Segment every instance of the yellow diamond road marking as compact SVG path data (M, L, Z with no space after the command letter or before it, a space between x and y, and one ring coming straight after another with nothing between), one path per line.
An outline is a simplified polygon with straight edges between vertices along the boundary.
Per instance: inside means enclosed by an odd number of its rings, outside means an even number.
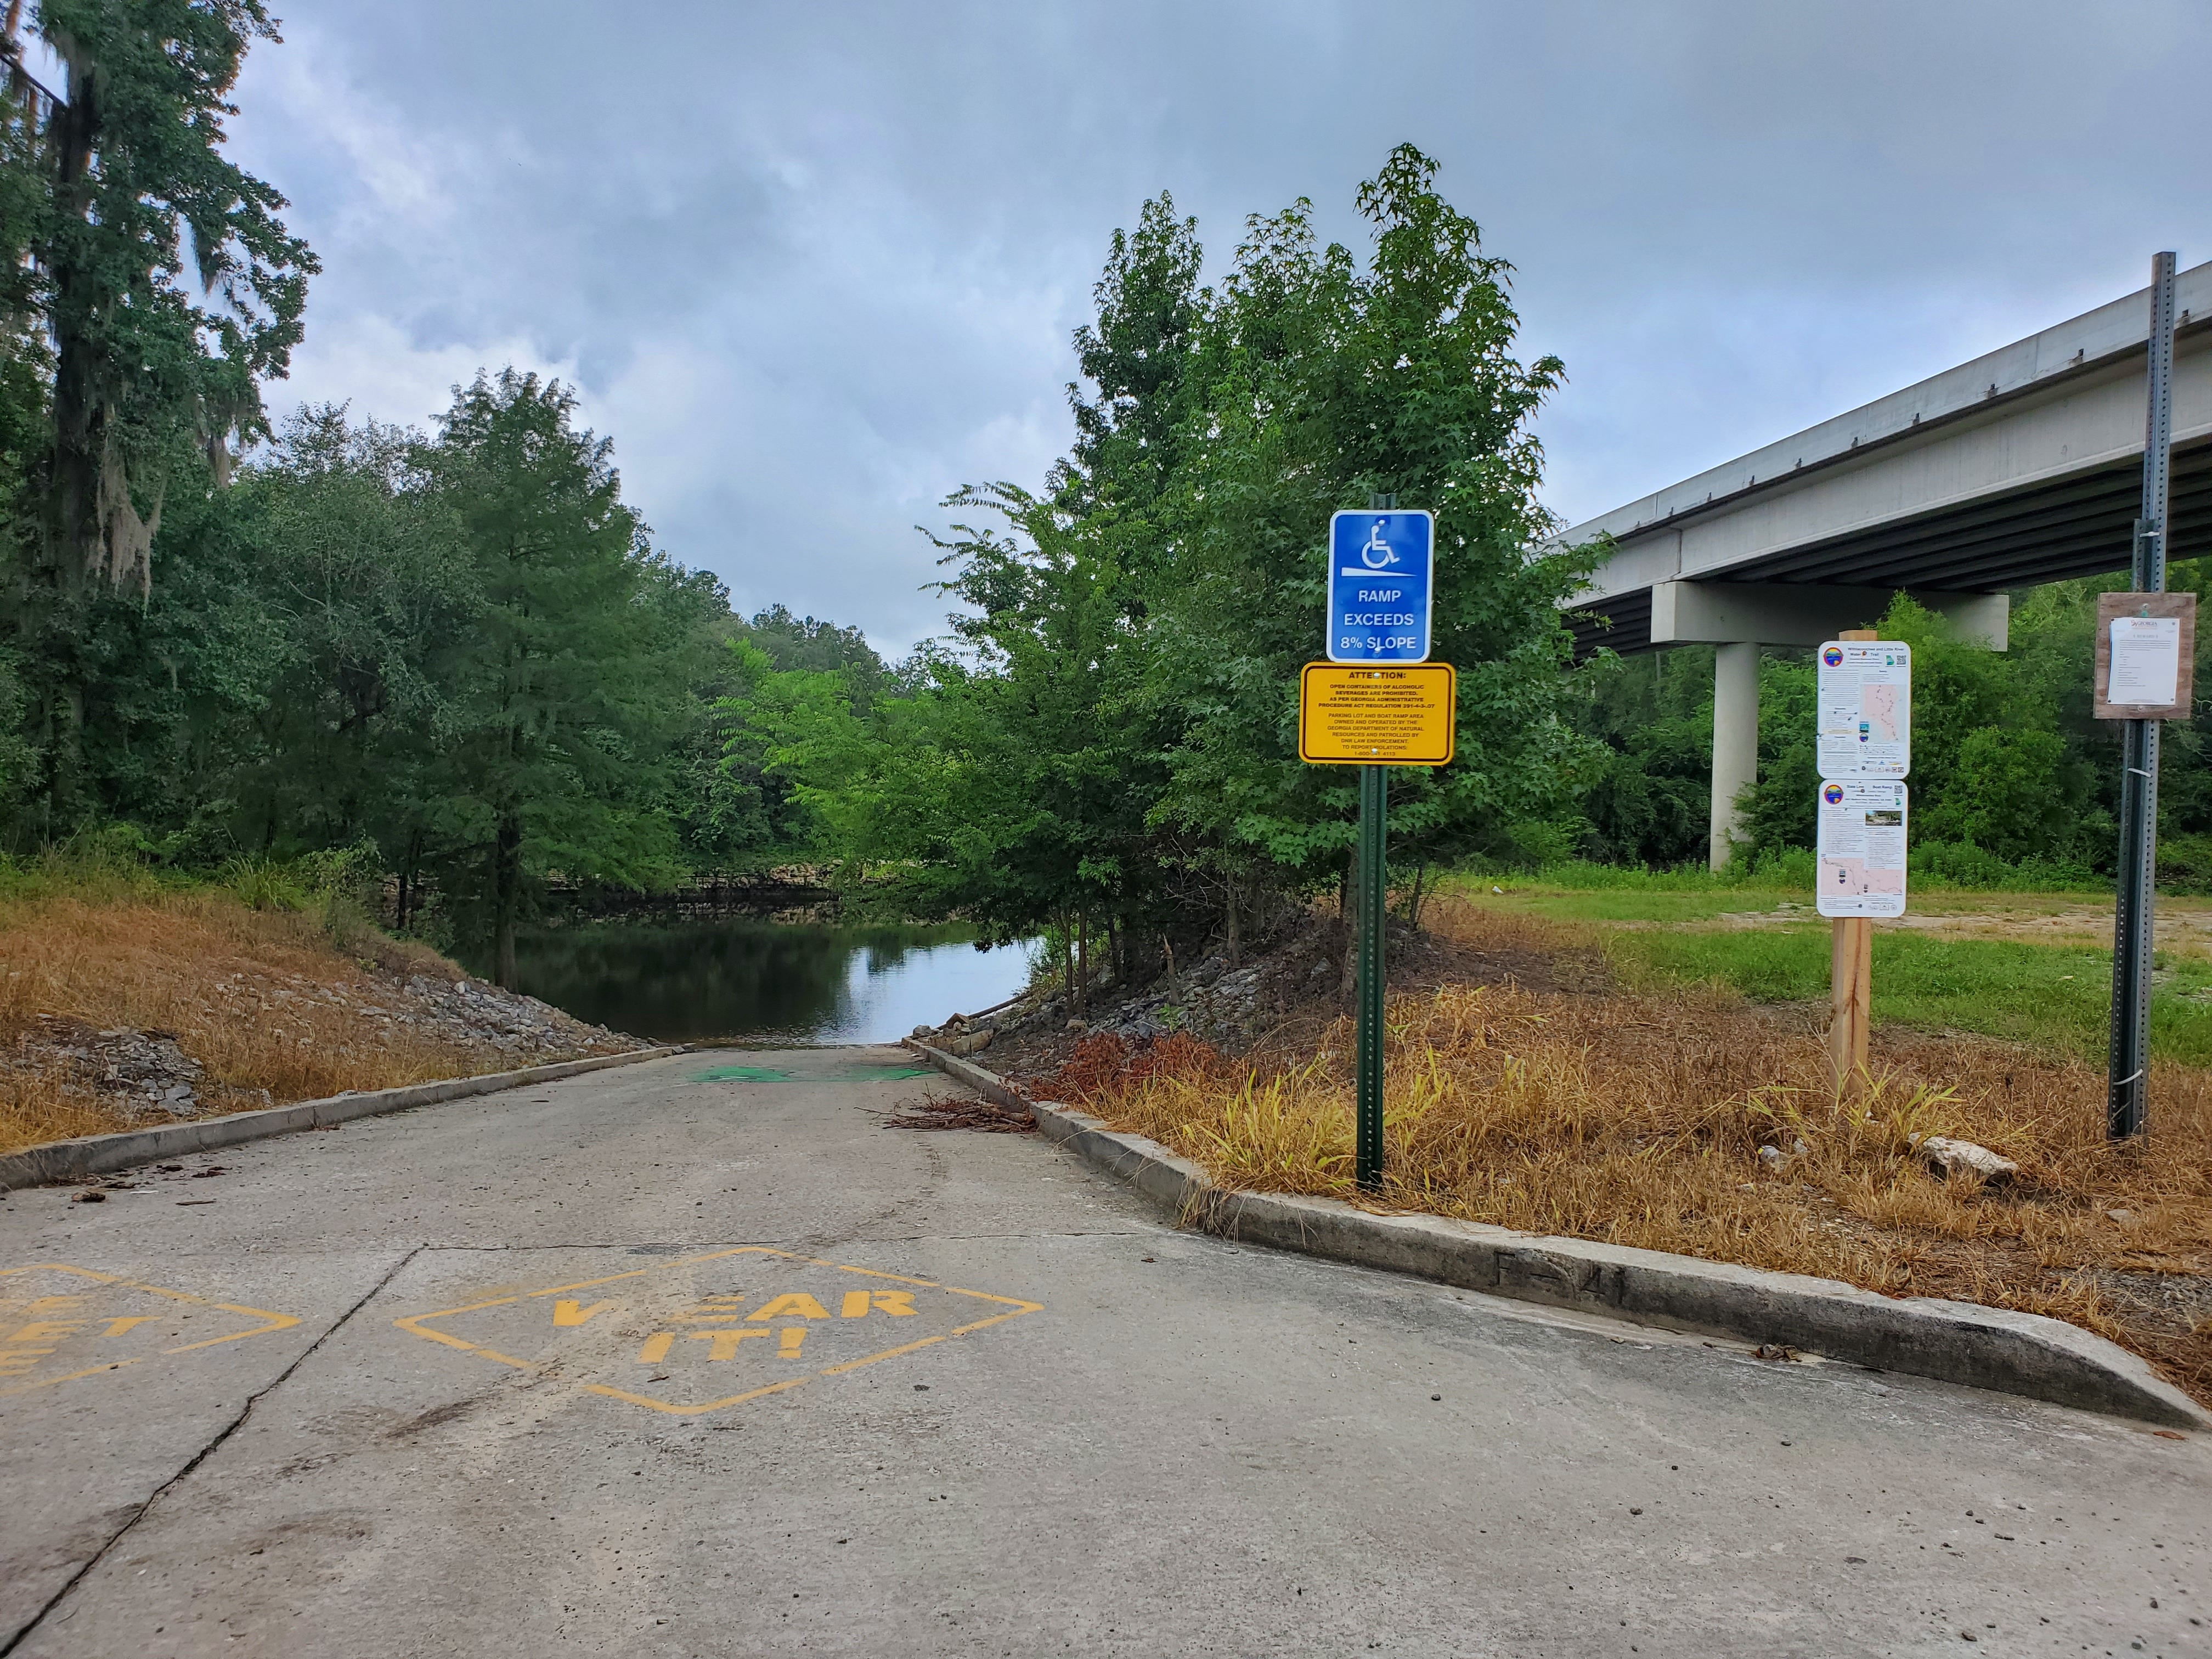
M751 1245L678 1259L608 1276L501 1294L394 1321L398 1328L429 1341L532 1375L574 1382L585 1391L673 1415L699 1415L791 1389L820 1377L840 1376L1042 1310L1036 1303Z
M0 1398L16 1395L293 1327L301 1322L294 1316L210 1299L63 1263L38 1263L0 1270Z

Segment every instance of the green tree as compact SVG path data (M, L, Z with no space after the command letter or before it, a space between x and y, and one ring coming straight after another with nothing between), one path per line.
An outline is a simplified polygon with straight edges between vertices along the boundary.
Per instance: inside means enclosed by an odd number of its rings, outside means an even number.
M574 397L565 387L508 369L459 391L424 462L461 538L472 590L470 626L443 643L429 665L444 694L434 726L430 831L440 848L441 883L449 900L489 938L498 983L514 983L515 931L533 886L550 872L641 888L674 873L675 836L664 806L695 655L668 609L641 601L664 564L649 550L639 518L622 502L609 441L574 426Z
M1708 851L1714 661L1711 647L1692 647L1673 651L1639 653L1596 668L1583 676L1586 698L1574 719L1577 728L1606 745L1588 772L1579 807L1586 827L1578 851L1595 861L1670 867L1705 859Z
M1458 760L1444 769L1395 769L1391 779L1393 853L1406 864L1468 850L1560 805L1591 747L1567 722L1569 641L1557 614L1583 568L1574 556L1532 552L1553 526L1534 498L1542 454L1528 423L1564 374L1558 359L1517 360L1506 262L1481 252L1479 227L1437 192L1433 161L1402 144L1358 196L1374 233L1374 254L1364 272L1346 248L1317 245L1308 203L1253 222L1201 342L1203 402L1192 423L1205 433L1180 481L1184 546L1152 592L1163 645L1155 702L1195 714L1168 753L1174 781L1158 812L1222 849L1229 860L1304 878L1346 868L1356 835L1356 785L1350 769L1303 766L1295 748L1297 669L1318 653L1328 517L1383 491L1437 514L1434 655L1460 670Z
M181 447L204 451L219 483L229 472L232 448L261 429L260 380L283 373L300 336L307 277L319 268L311 252L277 218L285 198L222 155L227 100L251 40L277 38L261 0L37 0L33 27L68 67L66 100L52 116L45 146L44 191L28 221L36 300L54 345L50 524L55 555L65 565L146 590L150 547Z
M1505 264L1481 252L1477 228L1437 194L1433 161L1401 146L1358 198L1376 234L1365 270L1343 247L1318 246L1308 204L1253 222L1222 289L1200 289L1196 230L1162 196L1110 247L1092 325L1077 332L1076 445L1037 495L1005 483L960 491L947 506L975 515L944 537L955 653L927 663L925 686L864 709L854 697L791 721L810 741L764 739L763 750L828 824L941 906L961 908L994 930L1103 933L1120 969L1132 969L1139 936L1220 917L1233 944L1240 911L1274 893L1315 887L1344 868L1354 835L1352 779L1298 762L1295 738L1297 671L1318 646L1328 516L1386 489L1438 513L1437 652L1462 670L1461 758L1451 769L1394 779L1394 830L1409 861L1480 843L1512 819L1552 809L1592 746L1567 724L1566 638L1555 608L1577 582L1576 558L1530 553L1550 524L1533 496L1542 459L1527 423L1560 375L1556 360L1517 361Z

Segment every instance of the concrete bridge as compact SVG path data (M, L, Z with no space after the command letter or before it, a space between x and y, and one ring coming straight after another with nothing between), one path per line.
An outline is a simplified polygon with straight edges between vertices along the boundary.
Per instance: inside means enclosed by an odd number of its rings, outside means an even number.
M1808 646L1874 621L1900 589L1998 650L2006 647L2009 589L2125 568L2142 497L2151 294L2147 288L1571 528L1559 544L1575 546L1609 536L1613 546L1571 618L1579 648L1630 653L1699 642L1717 646L1711 848L1714 868L1726 863L1739 821L1737 796L1756 776L1759 647ZM2212 262L2178 275L2168 557L2212 554Z

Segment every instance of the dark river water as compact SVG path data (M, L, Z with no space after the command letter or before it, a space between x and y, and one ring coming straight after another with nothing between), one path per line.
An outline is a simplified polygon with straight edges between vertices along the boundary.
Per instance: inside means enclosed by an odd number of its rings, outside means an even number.
M973 1012L1012 995L1027 981L1030 946L1016 945L979 952L959 927L787 926L734 921L674 926L587 924L525 933L517 941L518 988L587 1021L668 1042L730 1040L834 1043L885 1041L907 1035L916 1024L939 1023L953 1012Z

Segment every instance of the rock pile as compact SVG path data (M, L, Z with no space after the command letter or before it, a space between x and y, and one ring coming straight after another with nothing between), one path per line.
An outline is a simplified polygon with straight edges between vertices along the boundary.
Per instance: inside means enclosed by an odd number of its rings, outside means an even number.
M124 1028L97 1030L71 1020L41 1015L7 1060L15 1068L60 1073L92 1091L133 1122L187 1118L198 1115L206 1085L202 1065L184 1053L173 1033Z
M393 1023L434 1037L494 1048L515 1056L520 1064L535 1064L550 1056L571 1057L580 1050L592 1053L622 1052L643 1046L638 1040L581 1021L537 999L471 979L451 981L418 974L404 981L403 1004L392 1011Z
M1263 977L1271 964L1261 963L1230 971L1225 957L1215 954L1182 973L1163 977L1134 995L1115 1003L1110 988L1094 991L1091 1021L1073 1018L1066 996L1058 993L1020 1000L1009 1007L971 1018L954 1015L939 1026L916 1026L914 1038L958 1054L977 1054L998 1036L1113 1034L1134 1045L1181 1031L1225 1048L1249 1038L1263 999Z

